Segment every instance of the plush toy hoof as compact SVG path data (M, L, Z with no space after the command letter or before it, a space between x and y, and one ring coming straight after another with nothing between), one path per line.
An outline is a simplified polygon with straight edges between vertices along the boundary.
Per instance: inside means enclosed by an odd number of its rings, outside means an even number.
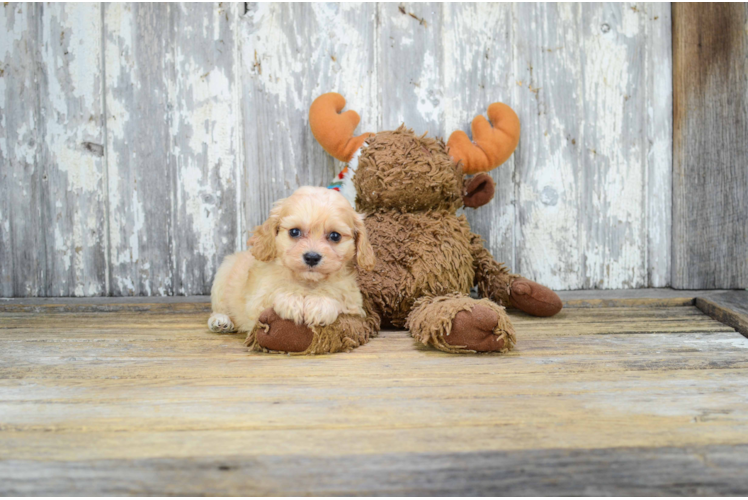
M268 308L261 313L259 322L270 326L266 329L261 328L257 330L256 337L257 343L263 348L274 351L297 352L303 352L309 347L313 339L313 333L306 325L298 325L292 321L283 319L278 316L272 308Z
M555 315L562 309L563 305L559 296L554 292L548 288L535 282L522 278L517 278L512 283L510 287L510 296L511 306L532 315L542 317L549 317Z
M457 313L452 322L452 328L450 334L443 337L449 345L457 346L480 352L491 352L504 350L505 344L505 337L496 335L494 331L500 319L497 312L483 305L476 304L471 311L461 311Z

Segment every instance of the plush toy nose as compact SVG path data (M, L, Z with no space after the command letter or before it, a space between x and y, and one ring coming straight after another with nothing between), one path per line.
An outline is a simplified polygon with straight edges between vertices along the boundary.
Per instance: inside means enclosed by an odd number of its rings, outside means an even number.
M321 255L315 252L307 252L303 254L303 260L308 266L313 267L317 265L321 261L322 257Z

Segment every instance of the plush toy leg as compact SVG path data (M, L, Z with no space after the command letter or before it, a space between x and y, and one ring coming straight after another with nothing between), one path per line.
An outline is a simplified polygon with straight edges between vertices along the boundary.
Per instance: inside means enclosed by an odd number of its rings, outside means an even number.
M520 276L514 279L511 284L509 290L509 306L514 307L522 311L535 316L548 317L555 315L562 309L563 305L559 296L549 288Z
M512 349L517 341L510 321L503 307L487 299L477 300L461 294L451 294L446 296L436 297L427 297L417 300L408 317L406 326L410 331L413 337L425 344L446 352L455 353L486 352L506 352Z
M513 307L532 315L546 317L555 315L562 309L563 305L558 295L548 288L511 272L501 263L496 262L488 251L484 247L482 239L479 235L473 234L471 241L471 252L474 258L475 280L479 295L507 307Z
M352 315L340 315L336 321L330 325L308 327L304 325L298 325L292 321L281 318L270 308L263 311L255 328L249 334L245 342L251 351L274 352L280 352L299 355L332 353L350 350L368 342L371 337L376 336L378 328L378 318L370 316L366 318Z

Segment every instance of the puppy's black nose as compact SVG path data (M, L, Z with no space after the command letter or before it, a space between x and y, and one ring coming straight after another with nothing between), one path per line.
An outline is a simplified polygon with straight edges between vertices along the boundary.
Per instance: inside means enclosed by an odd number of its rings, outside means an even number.
M322 256L315 252L307 252L303 254L303 259L306 264L311 267L315 266L322 260Z

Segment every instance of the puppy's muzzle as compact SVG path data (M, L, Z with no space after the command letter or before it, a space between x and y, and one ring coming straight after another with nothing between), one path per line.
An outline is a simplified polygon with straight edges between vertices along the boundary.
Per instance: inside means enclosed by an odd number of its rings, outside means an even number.
M308 266L313 267L319 264L322 259L321 255L315 252L307 252L303 254L303 260Z

